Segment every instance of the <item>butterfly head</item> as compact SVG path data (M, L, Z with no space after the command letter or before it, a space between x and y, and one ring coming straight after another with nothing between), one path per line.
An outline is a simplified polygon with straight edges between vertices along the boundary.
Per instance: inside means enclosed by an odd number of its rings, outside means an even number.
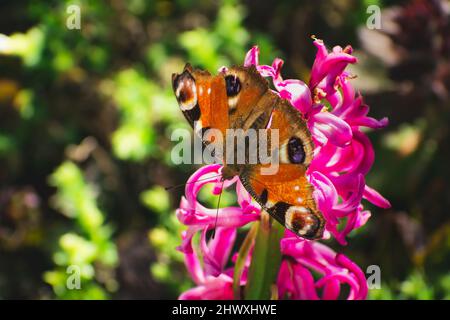
M224 165L222 169L222 178L223 180L227 180L231 179L236 176L239 176L241 173L243 169L243 166L241 165L236 165L231 164L227 165Z

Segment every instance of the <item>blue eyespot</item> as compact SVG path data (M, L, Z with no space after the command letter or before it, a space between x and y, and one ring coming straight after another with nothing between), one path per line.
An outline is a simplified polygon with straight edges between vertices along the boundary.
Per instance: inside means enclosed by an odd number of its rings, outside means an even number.
M238 77L234 75L229 75L225 77L226 86L227 96L234 96L238 94L240 92L241 88L241 83Z
M305 153L302 141L297 137L292 137L289 139L288 146L288 155L290 162L296 164L300 164L304 162L305 160Z

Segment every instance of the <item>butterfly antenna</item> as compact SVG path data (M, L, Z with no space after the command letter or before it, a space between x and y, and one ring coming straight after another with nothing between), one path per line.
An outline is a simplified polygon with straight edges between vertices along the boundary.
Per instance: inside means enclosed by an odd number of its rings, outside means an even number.
M219 174L219 175L208 177L196 180L197 181L193 181L180 184L167 187L164 188L166 191L177 188L184 186L188 184L197 183L195 182L203 181L208 179L220 177L223 174Z
M223 191L223 189L225 181L224 179L222 182L221 189L221 191L218 198L217 208L214 227L213 231L212 238L213 239L214 239L217 225L219 209L220 205L221 198Z

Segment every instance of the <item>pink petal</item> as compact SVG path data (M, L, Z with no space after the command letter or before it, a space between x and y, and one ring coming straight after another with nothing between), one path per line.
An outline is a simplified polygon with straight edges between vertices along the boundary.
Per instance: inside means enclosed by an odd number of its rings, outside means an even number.
M322 297L325 300L336 300L339 298L340 290L340 284L339 280L335 279L332 279L326 283L323 290Z
M353 181L353 185L351 190L346 190L349 195L342 203L336 204L333 208L334 214L341 217L357 209L361 202L361 201L365 187L365 182L364 175L358 174Z
M299 264L293 264L293 280L295 291L295 298L303 300L318 300L319 298L316 291L313 277L311 273L308 269L304 267Z
M188 290L180 295L179 299L182 300L233 300L232 278L224 274L222 274L217 277L208 276L203 284L197 287Z
M336 257L336 261L341 265L346 268L350 271L355 275L358 282L359 287L357 289L356 287L352 288L355 292L354 298L358 300L361 300L366 298L367 297L368 289L367 282L364 274L361 269L357 265L344 255L339 253Z
M355 223L355 229L359 228L365 225L370 217L371 217L371 212L367 210L365 211L360 211L360 213L358 215L357 219Z
M357 59L350 54L352 51L351 46L344 49L338 47L334 47L332 52L329 54L322 40L315 40L314 44L318 49L314 63L312 68L311 77L309 84L310 88L313 89L320 84L327 94L330 94L334 92L334 86L337 79L342 73L349 63L356 63Z
M311 184L313 185L315 190L313 194L316 201L320 210L326 215L327 222L332 223L338 223L337 219L333 215L328 215L332 210L335 203L337 203L338 197L335 187L332 183L326 176L319 172L316 171L309 174Z
M186 267L192 278L196 284L200 284L204 282L205 276L201 265L197 255L193 250L188 250L184 252L185 256L185 263Z
M312 106L312 102L311 93L307 85L303 82L299 80L291 79L281 81L277 82L274 82L276 88L279 92L280 97L286 99L296 108L305 116L310 110Z
M253 65L258 66L259 64L259 50L258 46L253 46L247 53L244 62L244 66L247 67Z
M390 202L386 199L379 193L375 190L366 185L365 187L364 194L364 198L375 205L382 208L387 209L391 207L391 206Z
M346 122L329 112L318 112L310 117L308 122L308 126L313 136L319 143L324 144L328 141L335 145L340 147L344 147L348 145L351 141L352 137L352 131L350 126Z
M389 123L388 118L385 117L380 120L377 120L371 117L365 117L358 119L357 124L357 125L375 129L380 129L386 127Z
M216 228L214 238L210 239L208 245L206 242L206 228L202 233L201 242L201 246L205 268L206 274L216 276L222 272L229 258L236 236L236 228Z

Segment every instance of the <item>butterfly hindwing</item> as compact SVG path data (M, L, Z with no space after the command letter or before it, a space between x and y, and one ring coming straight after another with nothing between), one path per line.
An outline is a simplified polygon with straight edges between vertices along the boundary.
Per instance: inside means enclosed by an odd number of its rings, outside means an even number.
M245 188L260 205L265 210L280 223L299 236L309 239L317 239L322 237L324 225L324 220L322 214L317 208L313 195L313 189L305 175L305 170L299 166L287 164L280 164L279 171L276 176L261 175L259 171L260 165L252 166L241 174L240 178Z
M318 209L313 194L314 189L306 177L306 171L311 160L313 152L312 139L305 122L298 111L291 106L286 100L280 99L272 112L269 130L279 130L279 144L272 144L272 152L276 152L279 156L279 166L275 174L263 174L263 169L269 166L261 164L246 166L240 176L242 183L255 200L271 215L290 230L302 237L309 239L316 239L322 237L325 222L322 214Z

